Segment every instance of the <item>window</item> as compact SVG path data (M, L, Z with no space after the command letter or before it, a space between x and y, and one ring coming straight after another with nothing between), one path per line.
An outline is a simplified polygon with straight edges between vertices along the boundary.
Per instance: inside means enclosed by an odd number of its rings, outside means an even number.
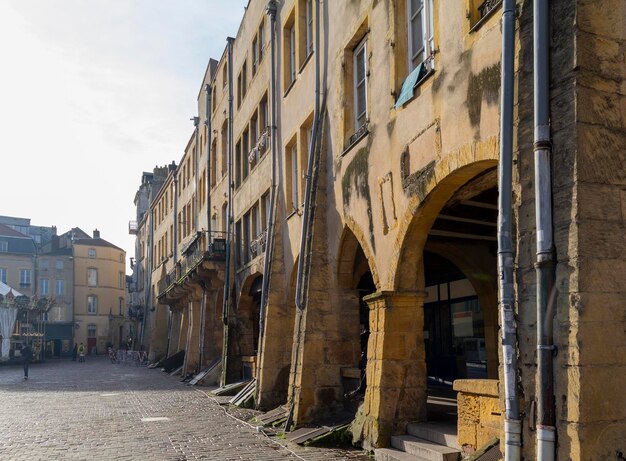
M97 326L94 324L89 324L87 327L87 334L88 338L96 338L97 336Z
M55 291L57 296L63 296L64 294L64 280L56 280L56 284Z
M224 177L227 173L228 135L228 120L225 120L222 126L221 133L221 169L222 177Z
M123 272L119 272L119 288L124 289L125 285L125 273Z
M227 86L228 82L228 65L225 61L222 73L223 87L224 88Z
M419 64L424 63L428 66L432 66L433 38L433 0L407 0L408 39L409 61L409 71L413 71Z
M293 10L286 21L283 30L283 62L285 63L283 67L283 80L285 94L296 79L296 33L295 10Z
M55 263L55 268L58 270L63 270L64 266L64 264L63 260L56 260Z
M258 65L258 38L255 36L252 43L252 64L251 71L253 77L256 73Z
M92 258L96 258L96 250L92 248L91 247L88 251L88 257L94 259Z
M31 283L31 270L29 269L21 269L20 272L20 287L29 287Z
M289 188L290 206L287 211L289 213L298 209L298 179L299 175L298 160L298 153L297 144L294 140L293 144L287 149L288 153L288 166L290 174L290 180L288 183Z
M242 243L243 263L245 264L250 261L250 241L251 237L250 228L250 211L243 216L243 239Z
M96 287L97 285L98 273L96 268L88 268L87 271L87 282L88 286L92 287Z
M0 268L0 280L1 282L6 284L7 282L7 269L5 268Z
M2 240L1 242L0 240L0 252L7 253L8 251L8 241L6 241Z
M497 7L502 4L502 0L470 0L470 8L468 18L470 22L470 28L479 27L478 23L482 24L484 19L488 18L492 12L496 11Z
M49 294L49 280L45 278L41 278L40 280L39 278L39 289L40 295L44 295L44 296Z
M65 320L64 319L64 307L60 305L55 305L53 309L52 310L52 321L57 321L57 322Z
M354 90L354 97L355 131L357 130L365 124L367 119L367 43L365 38L356 46L353 55L354 64L353 62Z
M259 24L258 37L258 58L259 62L263 59L263 55L265 39L265 33L264 20L262 20L260 26Z
M306 30L306 56L310 55L313 51L313 6L312 8L313 0L306 0L305 10Z
M97 314L97 297L92 295L91 295L87 297L87 308L88 314L93 314L93 315Z
M118 301L119 307L119 315L121 316L123 313L123 298L120 297Z
M289 62L289 70L290 74L289 83L293 83L296 78L296 35L295 26L292 26L289 31L290 51L289 50L290 55Z

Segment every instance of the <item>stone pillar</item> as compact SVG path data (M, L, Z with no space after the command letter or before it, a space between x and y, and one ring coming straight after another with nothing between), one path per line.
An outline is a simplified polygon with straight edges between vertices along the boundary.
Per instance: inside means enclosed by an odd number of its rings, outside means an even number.
M392 434L404 433L407 422L426 419L426 408L427 380L423 331L423 305L426 294L422 292L377 292L364 298L370 308L370 335L368 345L367 386L363 410L363 424L361 436L364 447L368 449L388 446Z
M170 306L171 317L171 321L169 335L169 348L167 354L168 357L174 354L180 350L179 345L179 340L181 328L181 321L182 313L179 307L174 308Z
M184 375L196 373L199 367L200 353L200 347L199 343L200 339L201 306L199 301L196 299L191 299L188 304L188 326L186 334L185 358L183 372Z
M150 323L149 334L144 340L148 347L148 357L149 361L157 361L163 358L167 355L168 319L169 310L168 306L160 303L156 303L153 311L149 313L149 319Z

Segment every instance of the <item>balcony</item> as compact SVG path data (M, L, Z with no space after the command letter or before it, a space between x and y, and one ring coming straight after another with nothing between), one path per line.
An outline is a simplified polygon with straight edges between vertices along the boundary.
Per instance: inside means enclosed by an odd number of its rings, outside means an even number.
M253 258L262 255L265 250L266 243L267 239L267 230L260 233L258 237L250 241L250 250Z
M128 226L129 230L129 234L134 235L136 235L138 232L138 222L136 221L129 221L129 225Z
M181 257L173 269L168 272L157 284L158 292L158 297L162 297L175 285L184 281L188 274L199 266L203 261L212 261L221 262L225 261L226 253L226 240L224 232L215 231L211 232L203 231L199 231L196 235L183 250Z
M478 8L480 20L486 17L493 10L498 6L499 6L502 0L485 0Z

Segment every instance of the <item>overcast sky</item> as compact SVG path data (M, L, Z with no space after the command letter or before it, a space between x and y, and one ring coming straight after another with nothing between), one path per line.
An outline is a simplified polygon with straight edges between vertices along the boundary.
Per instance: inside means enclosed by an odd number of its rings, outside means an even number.
M128 234L128 223L135 215L133 200L143 172L180 159L193 127L190 120L197 112L197 96L209 57L219 59L225 47L227 36L235 36L248 0L0 0L0 215L31 218L31 225L57 226L59 234L77 225L89 234L98 227L103 238L127 251L127 257L133 256L134 237Z

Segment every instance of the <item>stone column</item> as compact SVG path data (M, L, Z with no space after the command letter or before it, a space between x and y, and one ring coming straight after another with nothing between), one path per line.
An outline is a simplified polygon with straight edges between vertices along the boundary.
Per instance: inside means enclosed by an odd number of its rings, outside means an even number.
M199 344L200 336L200 312L201 308L200 303L197 299L191 299L188 304L188 325L186 339L186 350L183 374L195 373L198 369L200 356Z
M426 294L422 292L377 292L364 298L370 309L370 335L368 345L367 386L364 404L362 411L363 416L361 436L365 449L388 446L392 434L404 433L407 422L426 419L426 405L427 381L423 332L423 305Z

